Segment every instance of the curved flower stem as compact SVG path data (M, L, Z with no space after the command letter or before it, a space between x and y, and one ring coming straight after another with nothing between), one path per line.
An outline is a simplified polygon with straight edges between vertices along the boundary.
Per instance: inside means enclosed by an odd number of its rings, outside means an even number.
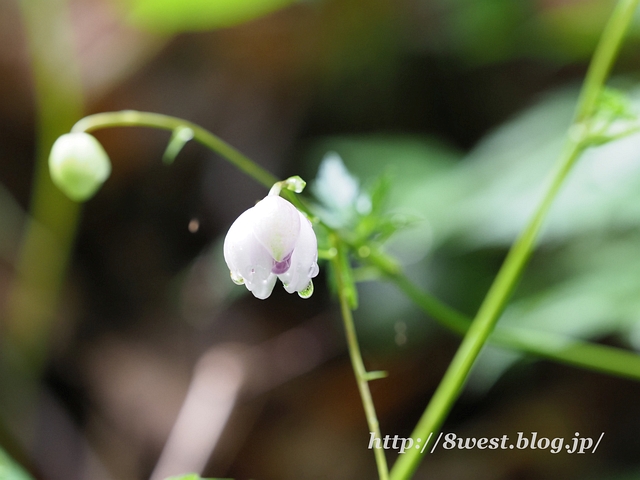
M279 179L252 161L243 154L205 129L195 124L176 117L153 113L127 110L116 112L108 112L91 115L80 120L72 128L71 132L89 132L104 128L129 126L142 127L150 127L173 131L186 128L190 129L193 133L193 139L217 153L252 178L266 187L271 188Z
M107 112L90 115L81 119L72 127L71 132L91 132L100 129L118 127L149 127L172 131L175 135L178 131L180 137L194 140L218 154L247 175L266 187L270 189L279 183L279 179L233 147L212 133L197 124L172 116L148 112L130 110ZM310 210L299 197L286 188L281 195L286 198L300 210L310 214ZM168 159L165 151L165 163L171 163L178 152L172 151ZM185 135L185 131L190 131L190 134Z
M351 309L351 301L347 292L345 277L348 273L344 271L344 263L341 258L346 254L344 248L336 234L332 233L331 238L332 246L337 253L331 259L331 264L333 268L349 352L354 372L364 409L369 431L373 433L375 438L381 438L380 428L368 383L371 378L370 374L366 371L360 350ZM380 480L389 480L388 468L384 450L380 448L373 448Z
M591 63L581 94L573 126L564 149L559 158L543 198L531 219L510 250L478 312L430 402L412 433L412 438L426 438L439 430L460 393L476 359L492 331L514 289L529 258L546 216L554 199L571 168L584 149L585 137L588 133L587 129L576 127L588 121L596 108L597 100L612 64L639 0L621 0L617 5L604 31ZM412 476L424 454L419 450L410 449L398 459L391 472L391 480L406 480Z

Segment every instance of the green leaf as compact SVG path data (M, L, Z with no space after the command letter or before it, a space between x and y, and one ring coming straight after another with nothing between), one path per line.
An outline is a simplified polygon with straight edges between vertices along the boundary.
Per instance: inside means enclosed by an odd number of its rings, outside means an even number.
M15 462L0 448L0 480L33 480L32 477Z
M315 209L318 216L329 225L336 228L352 226L359 214L370 212L371 200L365 193L361 192L359 179L352 175L346 167L340 155L334 152L329 152L324 157L318 169L318 173L311 187L313 193L320 203Z
M638 132L640 129L640 125L636 111L630 97L627 92L607 87L600 94L596 106L596 111L583 127L584 141L586 145L596 146L605 144L625 137Z
M598 101L597 110L599 112L605 112L626 118L636 118L636 116L632 109L631 101L627 93L620 90L609 87L605 87L600 94Z
M165 480L233 480L229 478L203 478L198 475L199 474L193 473L189 473L187 474L179 475L166 478ZM0 480L2 480L1 477Z
M294 2L294 0L120 0L127 18L130 22L139 27L156 32L167 33L174 33L182 31L197 31L228 27L240 24L270 13Z

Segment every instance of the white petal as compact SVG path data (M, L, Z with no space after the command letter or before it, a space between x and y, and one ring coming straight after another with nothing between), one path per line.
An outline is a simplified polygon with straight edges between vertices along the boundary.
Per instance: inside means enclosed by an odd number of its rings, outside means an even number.
M283 283L285 288L288 293L299 292L306 289L312 277L317 276L319 269L317 263L317 240L310 221L299 212L298 213L300 220L300 234L291 258L291 266L288 271L278 276Z
M271 271L274 261L269 253L256 238L253 232L253 226L255 222L255 212L252 208L240 215L232 225L224 240L224 258L231 272L232 277L243 280L248 290L252 292L257 298L268 298L273 288L276 276Z
M265 299L269 297L274 287L277 278L275 274L270 274L266 279L258 281L252 282L250 287L249 283L246 283L247 287L253 294L256 298L261 299Z
M300 215L298 211L290 202L276 195L269 195L253 207L254 215L253 233L258 240L276 261L280 262L292 252L297 242L300 230Z

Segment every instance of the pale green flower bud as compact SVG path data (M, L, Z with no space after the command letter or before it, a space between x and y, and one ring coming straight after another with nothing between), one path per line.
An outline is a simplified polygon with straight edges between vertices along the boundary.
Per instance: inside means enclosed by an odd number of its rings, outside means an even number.
M71 199L78 202L82 202L91 198L108 178L111 172L111 164L107 154L96 138L86 132L77 132L63 135L56 140L52 148L49 158L50 175L55 185L59 188Z

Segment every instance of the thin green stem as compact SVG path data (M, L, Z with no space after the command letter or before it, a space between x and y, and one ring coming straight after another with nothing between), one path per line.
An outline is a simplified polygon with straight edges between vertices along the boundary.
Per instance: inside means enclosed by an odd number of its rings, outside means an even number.
M71 132L89 132L105 128L130 126L141 127L150 127L173 131L184 128L192 129L193 139L222 156L240 170L266 187L271 188L279 179L252 161L243 154L207 130L191 122L171 116L153 113L128 110L129 111L108 112L91 115L80 120L72 128Z
M640 356L636 353L618 348L588 342L551 332L545 332L527 328L503 326L498 325L489 338L489 343L565 364L636 380L640 380ZM472 319L445 304L416 285L401 272L385 271L383 263L379 265L376 260L379 254L369 255L370 262L377 267L387 279L395 284L401 290L422 310L444 326L463 336L469 328Z
M381 438L381 433L373 401L368 383L369 377L364 364L360 350L351 309L351 301L347 293L345 277L348 273L344 271L344 263L340 257L346 255L343 245L335 234L331 234L332 246L336 252L331 261L335 277L338 294L345 331L348 348L354 373L364 409L369 431L373 433L375 438ZM389 480L388 468L384 450L379 448L373 448L380 480Z
M640 381L640 356L632 352L613 347L586 342L552 333L523 328L511 327L498 327L488 341L494 344L517 349L521 351L566 364Z
M529 258L546 216L557 193L571 168L584 149L584 135L569 134L566 146L558 159L557 164L542 200L531 219L510 250L500 270L435 393L413 432L412 437L429 438L430 434L439 430L460 393L476 359L492 331L514 289ZM595 109L597 100L620 45L624 34L639 0L620 0L607 25L590 66L578 104L575 123L587 121ZM399 458L391 472L391 480L405 480L412 477L427 448L420 450L411 449Z
M386 277L397 285L407 296L411 300L422 310L446 327L463 336L468 330L471 320L463 314L443 303L433 296L423 291L403 274L399 272L391 274L383 271ZM374 255L370 255L370 259L374 260Z

